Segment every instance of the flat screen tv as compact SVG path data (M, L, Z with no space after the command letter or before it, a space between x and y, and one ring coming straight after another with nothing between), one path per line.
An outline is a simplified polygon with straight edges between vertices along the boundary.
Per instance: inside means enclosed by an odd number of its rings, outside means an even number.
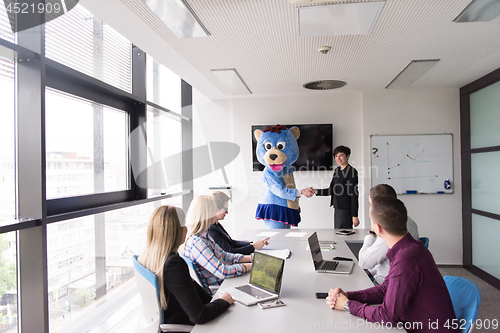
M291 125L279 124L290 128L296 125L300 130L300 136L298 140L299 152L299 156L297 160L293 165L295 171L300 171L333 170L333 124L319 124ZM257 142L254 136L254 131L258 129L264 131L267 127L276 125L252 125L252 139L253 171L264 171L264 166L257 160L256 153L256 146Z

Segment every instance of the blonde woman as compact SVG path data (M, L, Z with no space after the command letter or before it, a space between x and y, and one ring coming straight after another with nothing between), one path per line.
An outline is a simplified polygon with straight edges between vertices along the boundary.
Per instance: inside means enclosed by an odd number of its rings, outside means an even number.
M187 215L187 223L190 230L184 246L183 255L193 261L195 269L204 289L213 295L216 292L210 290L209 286L214 285L216 286L221 284L225 278L240 276L250 270L252 266L251 261L251 256L226 252L218 245L212 239L207 232L209 227L218 220L216 212L217 211L215 202L211 195L202 195L195 198L190 205Z
M161 303L164 313L164 323L169 324L184 324L191 325L204 323L216 317L229 308L234 301L230 294L224 293L220 299L210 302L211 296L190 277L188 266L182 258L177 253L179 246L184 242L187 230L184 224L185 214L182 209L170 206L162 206L155 209L149 221L147 231L147 243L145 249L138 259L141 264L153 272L157 277L160 290Z

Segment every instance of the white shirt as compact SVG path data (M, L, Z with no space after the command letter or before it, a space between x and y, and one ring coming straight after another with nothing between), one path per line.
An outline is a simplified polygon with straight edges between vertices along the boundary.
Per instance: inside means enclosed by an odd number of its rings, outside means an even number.
M359 266L364 269L368 269L378 283L382 284L389 272L390 264L389 260L386 255L389 248L387 244L382 238L373 236L369 234L370 235L365 236L363 245L359 252ZM407 225L408 231L414 239L418 240L419 236L418 227L414 221L408 216Z

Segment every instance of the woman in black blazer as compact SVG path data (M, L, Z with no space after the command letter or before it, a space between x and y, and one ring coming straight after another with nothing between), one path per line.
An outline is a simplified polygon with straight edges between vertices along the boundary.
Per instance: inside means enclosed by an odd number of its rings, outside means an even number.
M184 225L185 221L185 214L182 209L171 206L161 206L154 210L147 227L147 240L146 247L137 260L156 275L160 291L160 299L164 314L164 324L184 324L189 325L202 324L215 318L228 309L234 301L230 294L225 293L218 299L211 301L211 296L191 278L187 264L177 253L179 247L185 240L187 229Z
M358 212L358 199L359 195L358 188L358 173L355 168L348 164L348 160L350 156L351 152L349 148L345 146L339 146L334 149L333 155L339 166L335 170L329 188L323 189L314 189L317 196L331 196L330 206L334 206L334 228L339 229L350 229L359 225Z
M212 195L217 207L217 215L218 221L209 227L208 232L214 241L226 252L237 253L247 255L251 254L256 250L260 250L263 246L268 244L269 237L267 238L253 242L234 240L231 237L219 222L224 219L228 212L228 202L230 198L223 192L219 191L215 191Z

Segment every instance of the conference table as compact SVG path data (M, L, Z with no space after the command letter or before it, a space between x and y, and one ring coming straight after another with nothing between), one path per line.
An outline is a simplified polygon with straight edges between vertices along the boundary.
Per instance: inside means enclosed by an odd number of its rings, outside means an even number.
M325 330L367 332L404 331L403 329L389 328L378 323L371 323L345 312L330 309L325 299L317 299L314 295L318 292L327 292L332 288L339 287L346 291L365 289L374 285L364 271L357 264L357 260L345 242L361 242L368 231L367 229L354 229L355 234L347 236L337 235L333 229L251 229L245 231L238 239L256 240L272 234L268 245L260 251L273 255L273 251L287 249L291 251L291 255L285 262L280 298L287 306L264 309L257 305L248 307L236 302L224 313L215 319L203 325L196 325L191 332L195 333L254 332L316 332ZM316 273L307 240L313 232L317 232L319 241L335 241L334 249L328 251L322 250L324 260L330 260L336 256L352 258L355 264L350 275L336 274ZM239 277L226 279L220 287L221 291L230 287L248 284L250 273Z

